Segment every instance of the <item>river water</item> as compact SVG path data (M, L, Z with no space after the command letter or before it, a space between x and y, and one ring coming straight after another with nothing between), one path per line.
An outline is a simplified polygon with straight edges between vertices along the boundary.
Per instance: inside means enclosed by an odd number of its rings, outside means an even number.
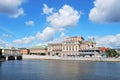
M14 61L10 61L0 62L0 80L120 80L120 63L118 62L93 62L75 61L71 61L53 60L19 60L12 60Z

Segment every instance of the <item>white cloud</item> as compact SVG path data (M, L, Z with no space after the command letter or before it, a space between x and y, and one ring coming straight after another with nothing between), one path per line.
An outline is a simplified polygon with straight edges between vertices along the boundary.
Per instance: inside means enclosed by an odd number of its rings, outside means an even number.
M10 17L16 18L19 17L19 16L24 14L24 12L23 8L18 8L23 4L21 3L25 2L25 0L0 0L0 13L8 15Z
M61 40L65 38L63 37L66 37L63 32L60 37L56 39L53 39L55 34L58 33L60 33L64 31L66 27L68 27L75 26L79 20L80 16L80 13L76 10L74 10L71 6L67 5L65 5L60 9L59 10L59 11L54 13L52 12L53 8L50 8L50 11L47 11L46 9L46 12L43 10L45 14L49 14L50 15L48 16L47 17L47 22L50 23L48 28L47 26L42 32L37 32L36 36L34 37L27 37L20 39L14 40L13 42L17 44L27 44L34 40L34 38L44 42L47 42L52 40L57 41L61 39ZM29 21L28 20L28 24L26 21L26 25L30 25L35 22ZM49 9L47 5L45 4L44 3L44 8L47 9L45 8ZM50 14L48 13L52 13ZM57 18L57 22L56 20Z
M50 13L52 13L48 15L50 16L47 16L47 20L45 20L49 23L49 27L47 27L41 32L43 33L38 32L37 35L36 35L39 40L44 41L50 41L52 38L53 40L54 34L62 32L67 28L65 27L69 27L77 25L78 22L80 18L80 14L82 13L80 13L76 10L74 10L71 6L67 5L64 5L60 10L59 8L58 12L52 12L53 8L50 8L51 11L48 10L47 12L47 9L49 9L47 5L45 4L44 3L44 7L48 8L46 9L46 14ZM44 9L43 12L45 13Z
M24 23L28 26L34 26L34 21L30 20L31 21L27 21Z
M34 40L36 38L32 36L29 37L25 37L21 39L14 40L13 43L18 44L28 44Z
M13 13L15 14L10 14L9 17L16 18L20 17L19 16L24 14L24 12L23 8L21 8L17 10Z
M120 3L119 5L120 1L120 0L95 0L94 4L94 8L92 8L89 15L89 19L94 22L103 23L118 22L120 22Z
M119 47L120 49L120 34L115 34L117 35L110 35L102 37L95 37L97 45L98 46L102 46L114 48L118 48Z
M59 10L59 11L54 13L51 15L47 17L47 22L49 22L52 27L57 27L58 28L59 27L63 28L64 27L68 27L75 26L78 22L80 18L80 13L76 10L74 10L71 6L67 5L65 5L60 9Z
M43 4L44 8L43 7L43 12L44 14L48 14L53 12L53 8L49 8L46 4Z
M56 31L52 28L50 27L46 27L41 34L39 31L36 35L36 38L42 41L47 41L52 39Z
M0 39L0 48L10 48L14 45L9 44L9 43L4 41Z
M49 43L59 43L65 40L68 36L64 34L66 33L62 32L60 36L56 38L53 39L53 40L46 42Z

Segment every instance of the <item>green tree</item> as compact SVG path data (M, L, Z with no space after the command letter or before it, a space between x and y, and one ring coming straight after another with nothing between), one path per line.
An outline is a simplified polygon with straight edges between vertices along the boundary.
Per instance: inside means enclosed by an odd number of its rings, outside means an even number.
M111 49L106 51L106 56L109 57L115 57L119 56L119 53L116 52L115 49Z

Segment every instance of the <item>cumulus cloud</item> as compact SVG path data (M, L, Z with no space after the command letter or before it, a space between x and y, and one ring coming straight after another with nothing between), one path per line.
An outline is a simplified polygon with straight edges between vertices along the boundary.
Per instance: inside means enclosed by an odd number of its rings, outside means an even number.
M16 18L19 17L19 16L24 14L24 12L23 8L20 8L20 6L21 6L24 1L25 3L25 0L0 0L0 13L7 15L10 17Z
M14 40L13 43L22 45L23 44L28 44L34 40L36 38L32 36L28 37L25 37L21 39Z
M120 1L120 0L95 0L94 4L94 8L93 8L90 10L89 19L94 22L103 23L119 22L120 22L120 3L119 5Z
M14 15L12 12L12 14L8 14L10 18L11 17L14 18L18 18L19 16L24 14L24 12L23 8L21 8L19 9L14 11Z
M34 21L30 20L31 21L27 21L24 23L28 26L34 26Z
M68 5L64 5L60 10L59 8L59 11L54 13L48 17L47 18L47 22L49 22L52 27L66 27L75 26L78 22L80 18L80 14L76 9L75 11L73 7L72 9L72 7Z
M63 7L56 12L52 12L53 8L50 8L50 11L46 9L46 14L50 13L52 13L48 15L50 16L47 16L46 20L49 25L49 27L47 27L41 32L43 33L38 32L36 36L37 36L38 39L44 41L48 41L52 39L53 39L54 35L54 34L62 32L67 28L65 27L69 27L77 25L78 22L80 18L80 13L72 7L68 5L63 5ZM49 7L45 4L44 3L44 7L48 8ZM43 12L45 13L44 9Z
M59 37L55 38L51 41L46 42L48 43L56 43L64 41L68 36L64 34L66 33L62 32L61 33Z
M46 20L47 23L49 23L48 26L50 26L45 28L45 30L44 28L42 32L36 32L38 33L34 36L36 37L27 37L20 39L14 40L13 42L17 44L27 44L33 41L34 39L34 38L44 42L53 41L51 40L55 41L59 41L62 40L67 36L63 33L60 32L62 32L67 28L65 27L69 27L77 25L77 21L78 22L80 17L80 13L76 10L70 6L68 5L64 5L60 10L59 8L58 12L52 12L53 8L47 8L49 7L45 4L44 3L43 13L45 14L49 14L47 17ZM57 33L61 33L61 36L59 38L55 39L53 39L55 34ZM35 22L29 21L25 23L27 24L25 25L30 25L34 23ZM52 13L50 14L48 13Z
M42 41L47 41L52 39L56 31L52 28L50 27L46 27L41 34L39 31L36 35L36 38Z
M97 45L98 46L103 46L113 48L118 48L119 47L120 49L120 34L115 34L117 35L110 35L102 37L95 37Z
M46 4L43 4L44 8L43 6L43 12L44 14L48 14L53 12L53 8L49 8Z

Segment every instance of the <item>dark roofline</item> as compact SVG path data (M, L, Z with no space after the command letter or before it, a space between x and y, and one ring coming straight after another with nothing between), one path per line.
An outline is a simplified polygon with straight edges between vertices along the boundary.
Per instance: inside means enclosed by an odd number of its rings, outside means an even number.
M17 48L20 49L28 49L26 48Z

